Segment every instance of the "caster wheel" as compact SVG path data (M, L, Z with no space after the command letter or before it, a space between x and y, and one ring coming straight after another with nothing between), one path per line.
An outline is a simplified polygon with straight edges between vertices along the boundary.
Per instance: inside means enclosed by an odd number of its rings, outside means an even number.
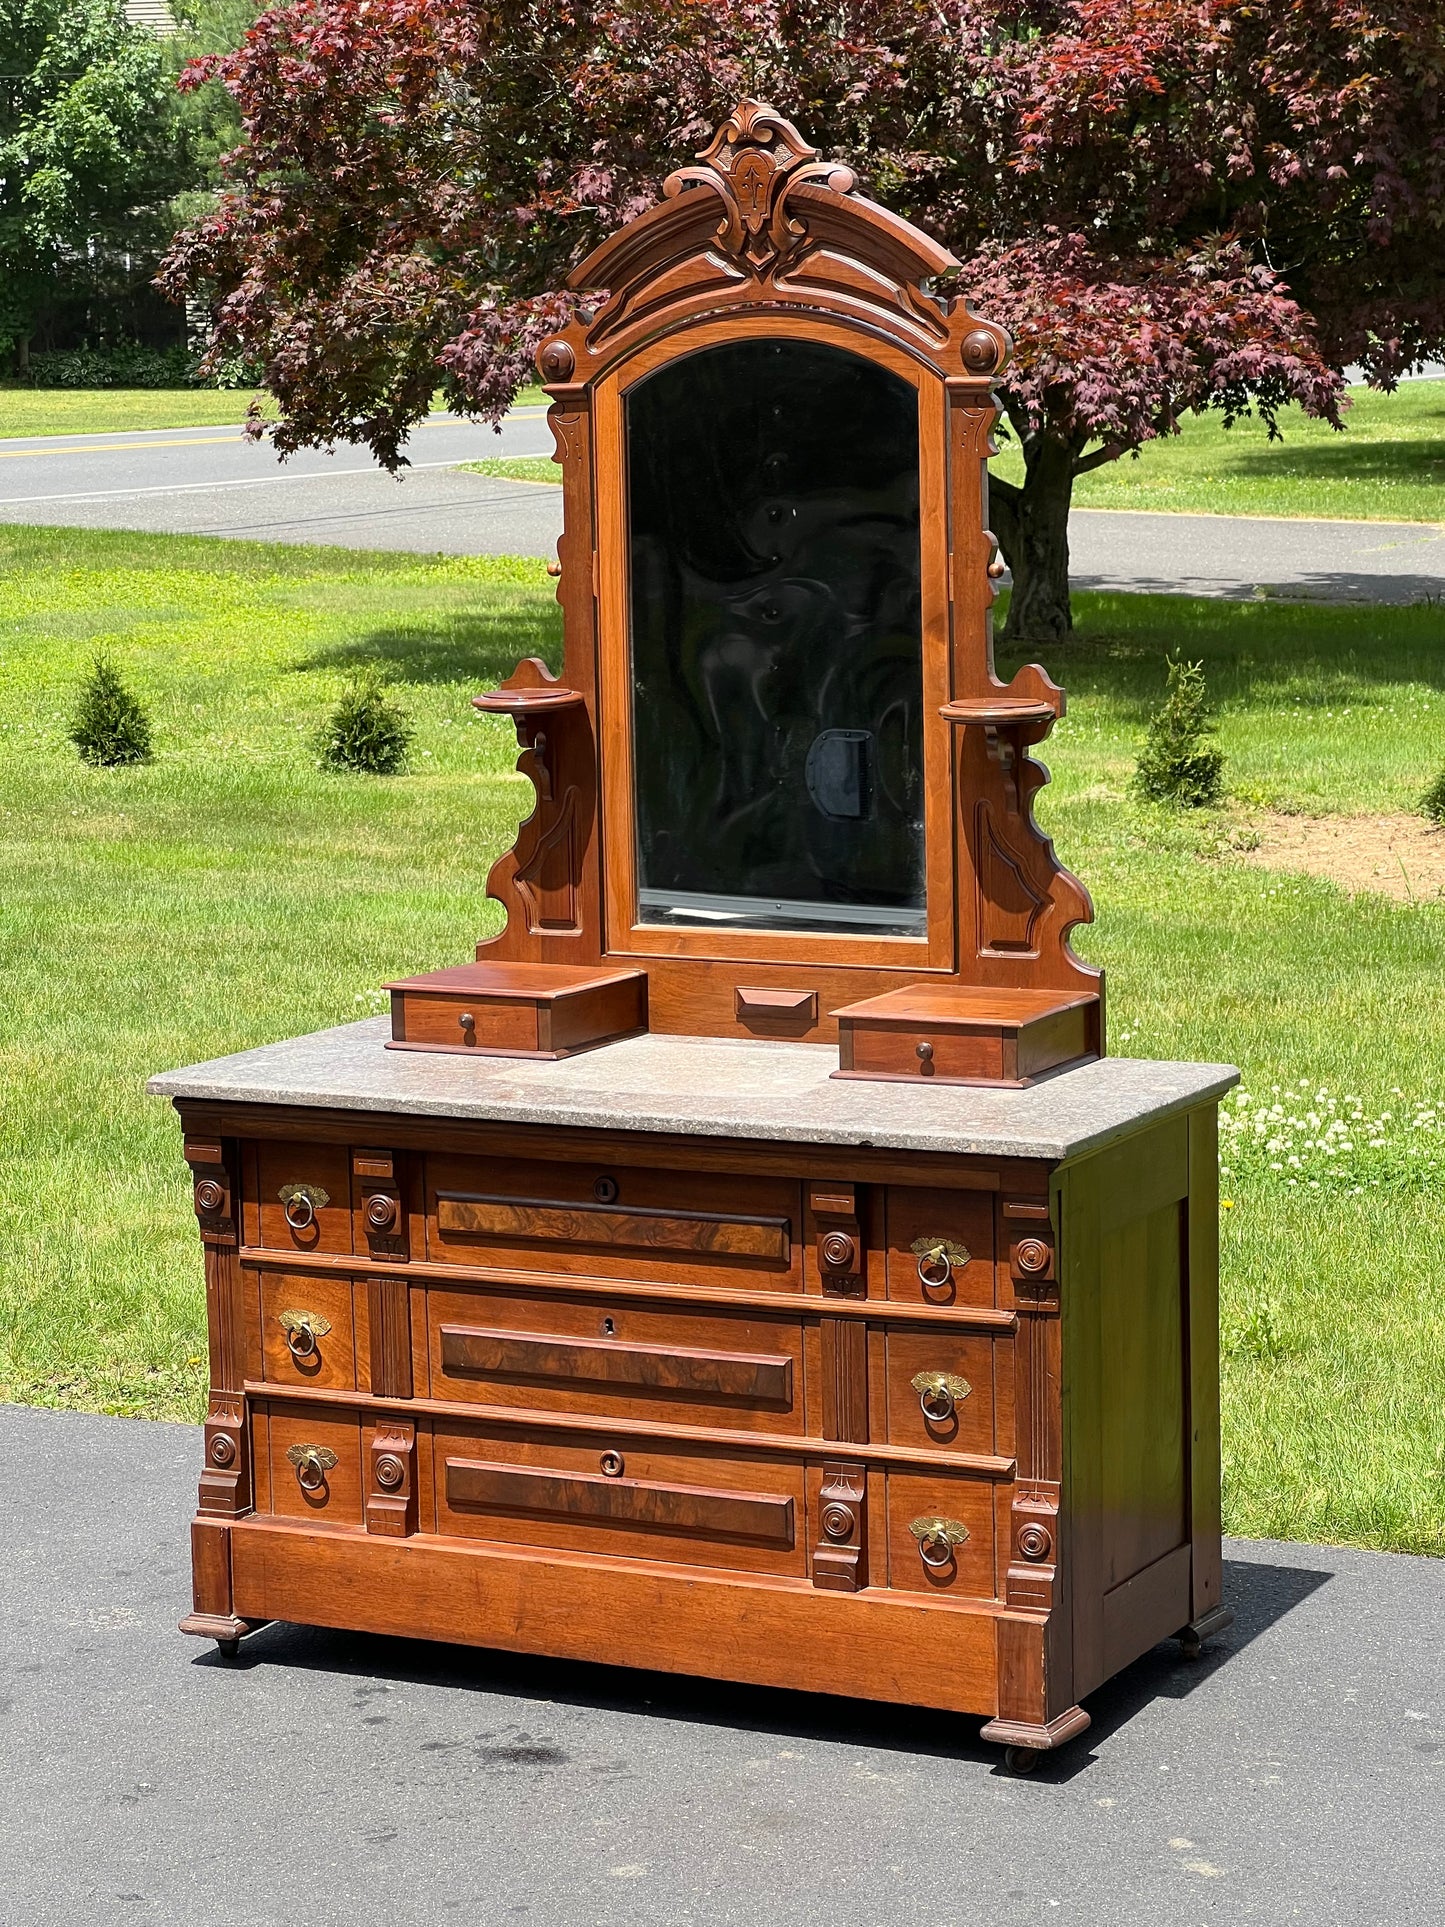
M221 1658L227 1661L234 1661L239 1654L240 1638L223 1638L216 1641L218 1652Z
M1033 1747L1007 1746L1004 1753L1004 1761L1006 1769L1012 1775L1021 1776L1033 1773L1036 1769L1042 1756L1040 1750Z
M1179 1636L1180 1657L1187 1662L1195 1662L1201 1658L1203 1651L1203 1641L1199 1634L1191 1630L1187 1630Z

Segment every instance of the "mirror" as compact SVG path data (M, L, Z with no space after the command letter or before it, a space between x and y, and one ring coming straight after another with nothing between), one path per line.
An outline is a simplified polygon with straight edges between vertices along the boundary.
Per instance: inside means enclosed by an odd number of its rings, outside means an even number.
M703 350L659 367L625 397L639 923L906 936L925 934L918 419L917 390L868 358L810 340L755 338Z

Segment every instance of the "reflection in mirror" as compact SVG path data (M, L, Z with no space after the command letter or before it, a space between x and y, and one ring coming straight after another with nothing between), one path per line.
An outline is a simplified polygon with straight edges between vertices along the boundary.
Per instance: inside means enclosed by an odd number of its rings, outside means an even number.
M639 922L920 936L925 932L918 426L916 389L880 365L831 346L791 339L755 339L708 349L665 365L629 391L626 414Z

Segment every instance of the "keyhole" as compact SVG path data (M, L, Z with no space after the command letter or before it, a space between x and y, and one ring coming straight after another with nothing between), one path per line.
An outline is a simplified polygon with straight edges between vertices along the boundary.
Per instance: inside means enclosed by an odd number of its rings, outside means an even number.
M604 1337L611 1338L616 1335L615 1321L609 1316L602 1319L601 1332Z

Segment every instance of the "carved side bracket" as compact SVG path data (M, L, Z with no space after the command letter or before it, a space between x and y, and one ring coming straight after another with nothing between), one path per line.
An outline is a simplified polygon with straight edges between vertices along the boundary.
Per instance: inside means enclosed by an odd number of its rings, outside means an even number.
M822 1484L819 1496L817 1539L813 1554L813 1576L815 1588L854 1592L867 1585L866 1540L866 1468L858 1462L830 1461L824 1463Z

